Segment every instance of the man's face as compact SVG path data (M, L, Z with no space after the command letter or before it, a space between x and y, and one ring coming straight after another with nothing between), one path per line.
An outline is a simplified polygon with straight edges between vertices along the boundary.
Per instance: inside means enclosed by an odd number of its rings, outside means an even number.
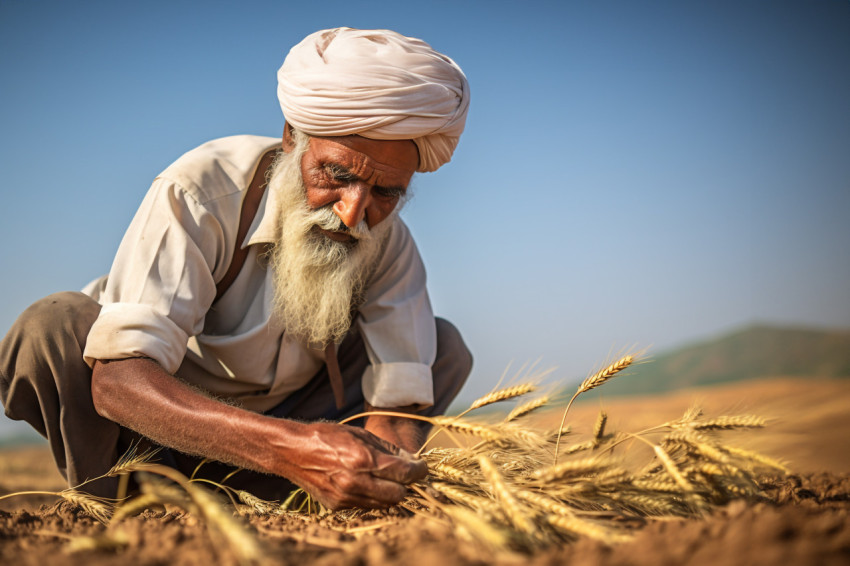
M365 298L366 285L392 227L390 219L404 194L418 162L418 150L412 141L375 141L353 136L341 138L306 138L299 135L299 141L284 139L284 149L290 151L278 158L269 181L269 189L278 195L281 208L279 241L272 258L275 287L275 312L288 331L306 342L319 345L341 340L350 327L352 308L357 308Z
M333 211L346 227L354 229L362 220L371 229L390 215L406 192L411 178L419 163L418 149L412 140L372 140L357 136L338 137L313 137L301 161L302 174L308 206L314 210L330 205ZM319 232L336 241L349 242L352 237L344 230L327 230L319 227Z

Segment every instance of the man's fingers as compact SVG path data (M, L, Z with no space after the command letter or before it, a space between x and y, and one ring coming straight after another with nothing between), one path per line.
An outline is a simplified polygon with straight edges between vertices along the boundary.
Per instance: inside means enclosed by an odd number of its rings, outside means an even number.
M335 478L336 487L332 491L337 494L329 496L336 501L335 507L386 507L396 504L407 495L407 487L394 481L378 478L365 471L360 473Z
M392 481L398 484L408 484L423 479L427 476L428 472L427 464L423 460L414 458L405 452L397 456L393 456L384 454L379 454L376 458L376 467L371 472L374 477Z
M371 483L370 490L367 497L375 500L385 506L394 505L403 499L407 494L407 487L396 482L373 477Z
M393 444L363 429L358 428L354 428L355 434L357 434L360 439L376 448L381 449L389 454L395 455L399 453L400 449Z

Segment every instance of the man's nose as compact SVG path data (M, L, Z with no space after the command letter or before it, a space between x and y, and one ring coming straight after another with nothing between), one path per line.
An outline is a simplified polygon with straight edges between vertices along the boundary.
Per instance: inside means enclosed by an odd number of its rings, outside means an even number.
M339 200L332 205L334 211L347 227L352 228L356 226L365 218L367 209L371 202L371 192L369 187L362 183L353 183L342 190Z

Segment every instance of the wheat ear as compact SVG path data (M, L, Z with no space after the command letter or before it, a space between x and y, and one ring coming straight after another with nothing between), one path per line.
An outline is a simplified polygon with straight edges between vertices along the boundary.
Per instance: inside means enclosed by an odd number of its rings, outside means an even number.
M656 455L663 465L664 467L673 478L684 490L689 492L693 491L693 487L679 470L675 463L667 452L660 446L656 445L652 445Z
M602 385L633 363L635 359L635 355L626 355L610 365L585 379L580 385L575 393L570 400L564 412L559 429L563 429L567 414L572 404L578 395ZM560 439L560 433L556 442L554 463L557 464Z
M594 426L593 435L593 442L595 448L604 440L605 432L605 428L607 423L608 415L603 409L598 415L596 422Z
M528 414L549 403L550 399L548 395L544 395L544 396L531 400L516 407L505 417L504 422L510 422L518 419Z
M484 475L487 479L491 486L492 491L501 504L505 514L518 529L532 535L536 532L533 523L524 511L522 506L517 500L508 488L495 466L488 458L481 456L479 459L479 465Z
M631 537L625 534L613 532L599 525L578 518L561 515L548 515L547 522L552 526L575 535L583 535L607 544L631 540Z
M458 421L456 417L448 417L438 416L432 418L434 424L447 430L470 435L493 441L501 439L504 435L500 434L490 426L483 425Z
M767 421L764 418L752 415L741 415L737 416L721 416L713 419L709 419L702 421L694 421L680 426L682 426L699 430L724 430L742 428L760 428L765 426Z
M72 489L67 489L58 493L64 499L82 508L84 511L103 524L107 524L113 512L113 508L107 499L100 498Z
M725 450L734 455L756 462L765 466L779 470L786 474L790 473L788 468L781 462L757 452L736 447L730 446L724 446Z
M573 461L567 461L545 468L537 470L531 474L534 478L541 481L546 484L564 479L570 477L586 475L607 469L608 465L604 463L599 457L595 456Z
M531 383L526 383L504 388L493 391L477 399L471 404L469 408L459 415L459 417L473 410L498 402L515 398L532 392L536 390L537 386Z

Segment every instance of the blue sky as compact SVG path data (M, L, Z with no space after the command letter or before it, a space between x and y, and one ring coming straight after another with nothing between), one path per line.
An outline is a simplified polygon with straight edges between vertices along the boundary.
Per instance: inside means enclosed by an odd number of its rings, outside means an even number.
M388 28L424 39L459 62L470 80L473 96L467 129L451 164L414 180L415 197L403 213L425 258L434 310L460 326L477 360L465 397L485 392L508 365L540 359L540 367L557 366L556 380L579 379L618 349L635 344L659 351L756 322L850 328L850 5L847 1L487 2L62 2L0 0L0 265L3 271L0 325L4 332L27 305L50 292L78 288L107 270L125 228L153 177L183 152L214 137L243 133L279 136L283 121L276 98L275 74L289 48L314 30L332 27Z

